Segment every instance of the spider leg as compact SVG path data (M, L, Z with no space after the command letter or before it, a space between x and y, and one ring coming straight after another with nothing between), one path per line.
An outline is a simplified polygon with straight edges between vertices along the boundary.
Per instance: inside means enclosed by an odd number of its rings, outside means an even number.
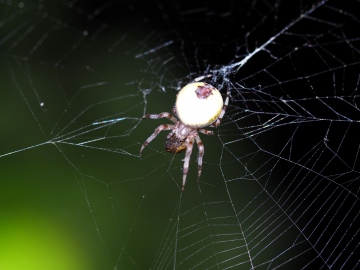
M204 146L198 134L195 138L198 146L199 151L198 154L198 178L200 178L202 170L202 164L204 152Z
M176 118L174 116L167 112L162 112L164 113L156 114L147 114L142 117L143 118L158 119L163 118L167 118L173 122L175 125L178 122Z
M165 130L172 130L174 127L174 125L172 125L164 124L155 129L155 132L149 137L148 138L143 144L140 150L140 156L141 156L143 149L162 131Z
M204 134L209 135L213 135L213 131L204 129L199 129L198 131Z
M212 74L207 74L209 75L204 75L196 78L192 81L194 82L198 82L206 78L212 77Z
M186 183L186 179L188 171L190 158L192 152L194 140L193 138L188 137L185 142L186 146L186 150L184 162L183 169L183 177L182 190L183 192Z
M177 112L175 106L173 106L172 111L178 118Z
M227 92L225 101L223 107L222 111L221 111L220 115L217 120L213 123L210 125L215 127L219 126L224 115L229 102L230 91L228 90Z

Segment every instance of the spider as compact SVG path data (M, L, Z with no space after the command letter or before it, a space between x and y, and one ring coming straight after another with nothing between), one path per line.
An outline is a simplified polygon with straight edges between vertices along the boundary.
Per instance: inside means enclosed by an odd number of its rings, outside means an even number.
M195 81L188 84L179 91L176 98L176 103L172 110L178 119L168 112L164 112L159 114L145 114L143 118L155 119L166 118L173 122L173 124L164 124L155 129L154 133L144 142L140 150L140 156L146 146L163 130L171 130L167 137L165 144L166 151L175 154L185 151L185 156L183 168L183 173L182 192L186 183L186 179L189 167L189 162L193 147L194 141L196 141L199 150L198 155L198 179L201 175L204 150L204 146L198 133L202 133L208 135L212 135L213 131L204 129L203 127L210 126L215 127L219 126L224 115L229 101L230 92L227 91L225 102L217 89L211 85L203 82L199 82Z

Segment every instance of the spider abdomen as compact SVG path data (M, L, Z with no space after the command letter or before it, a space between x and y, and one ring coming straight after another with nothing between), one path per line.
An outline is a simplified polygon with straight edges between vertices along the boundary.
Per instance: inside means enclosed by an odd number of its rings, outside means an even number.
M200 82L196 82L187 85L179 91L176 101L175 105L175 109L180 121L185 125L189 127L197 128L201 128L209 125L215 121L219 117L223 107L223 100L221 95L219 91L214 87L209 84L204 83Z

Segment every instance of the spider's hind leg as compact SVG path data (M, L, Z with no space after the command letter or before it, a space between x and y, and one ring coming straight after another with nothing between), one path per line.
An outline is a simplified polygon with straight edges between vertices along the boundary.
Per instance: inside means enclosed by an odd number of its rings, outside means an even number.
M204 129L199 129L198 131L204 134L209 135L213 135L213 131Z
M225 102L224 103L223 108L217 120L210 125L216 127L219 126L224 115L229 102L230 92L230 90L228 90L226 96Z
M200 178L202 170L203 157L204 153L204 146L199 136L198 135L195 137L198 147L199 150L198 155L198 178Z

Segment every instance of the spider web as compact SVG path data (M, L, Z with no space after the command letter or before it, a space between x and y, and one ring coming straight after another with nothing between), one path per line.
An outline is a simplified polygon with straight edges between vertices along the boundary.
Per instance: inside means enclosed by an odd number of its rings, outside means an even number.
M358 1L224 1L214 4L203 1L176 3L157 1L151 3L68 1L11 1L1 1L0 34L2 93L0 109L1 125L1 222L0 269L22 269L21 262L29 269L145 269L353 269L359 266L360 221L359 178L359 70L360 58ZM202 175L197 182L196 147L193 152L185 191L181 192L183 156L166 153L163 146L167 132L162 132L138 157L141 145L154 129L167 120L141 120L145 113L171 112L177 91L197 77L207 75L204 80L218 88L223 95L230 89L231 97L225 117L213 136L200 135L205 147Z

